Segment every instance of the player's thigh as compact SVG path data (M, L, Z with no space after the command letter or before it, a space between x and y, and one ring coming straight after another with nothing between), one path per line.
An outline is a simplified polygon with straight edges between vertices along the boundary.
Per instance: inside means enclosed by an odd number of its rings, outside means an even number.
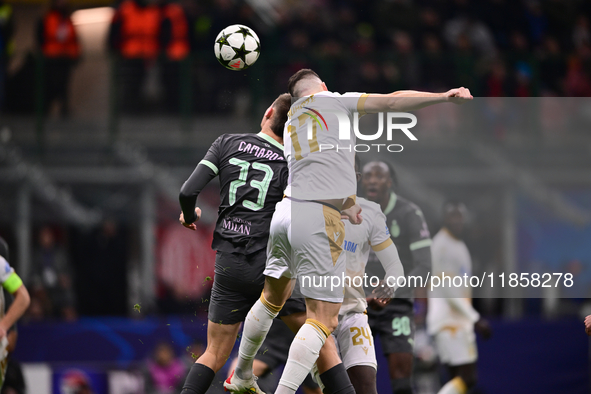
M342 279L344 275L346 266L345 257L342 251L342 244L344 239L345 229L339 211L321 204L312 202L305 202L297 203L293 202L292 207L292 216L291 242L293 253L293 265L300 284L301 293L307 298L332 302L342 302L343 296L343 286Z
M441 362L452 367L475 363L478 357L476 343L476 338L473 330L467 329L455 329L449 328L441 331L435 335L435 342Z
M373 368L374 376L377 369L377 364L374 339L368 321L367 315L362 313L354 313L342 317L339 325L333 334L336 339L339 351L345 367L347 369L357 366L366 366Z
M288 326L293 333L297 333L298 330L305 324L307 317L305 309L305 303L304 305L304 311L301 311L283 316L281 316L281 320ZM290 303L289 299L286 305Z
M208 314L208 320L218 324L235 324L243 321L253 304L259 299L264 283L263 271L266 258L264 249L248 255L218 251L216 255L216 272L212 289Z
M328 335L338 326L338 313L341 306L341 302L332 302L319 300L310 298L305 298L306 304L307 318L318 321L324 325L329 330Z
M292 248L290 242L291 212L291 203L287 198L276 204L276 208L271 221L269 238L267 246L267 257L266 266L263 274L268 277L272 277L276 279L283 277L291 278L296 275L292 271Z

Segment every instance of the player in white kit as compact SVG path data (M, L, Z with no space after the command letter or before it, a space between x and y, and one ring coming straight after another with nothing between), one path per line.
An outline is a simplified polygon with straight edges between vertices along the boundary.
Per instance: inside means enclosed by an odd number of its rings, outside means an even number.
M345 297L339 312L339 324L332 334L335 339L339 353L356 393L377 394L376 381L377 362L373 337L368 321L366 296L363 281L370 250L373 250L384 268L386 274L382 281L370 283L374 288L373 294L378 302L384 304L390 301L396 288L396 279L405 275L396 247L391 239L385 216L378 204L359 197L356 201L362 209L363 222L357 226L351 225L345 221L345 239L343 245L344 253L346 257L346 278L351 278L351 283L345 283ZM361 177L359 161L356 156L356 168L359 179Z
M475 329L479 331L487 339L490 335L490 329L487 323L472 306L472 292L470 287L453 287L448 285L433 289L430 295L427 317L427 326L429 334L434 336L437 348L441 362L449 368L452 379L440 389L439 394L464 394L476 384L476 369L477 353ZM469 250L461 238L466 214L466 209L463 203L457 202L448 202L444 208L444 227L433 237L432 248L432 276L471 276L472 272L472 265Z
M245 322L235 373L225 382L224 387L233 392L246 392L261 393L252 375L252 362L272 323L291 293L293 279L299 277L302 285L301 291L306 300L307 320L298 332L290 348L289 357L276 394L290 394L295 392L317 360L319 352L331 333L338 326L338 315L343 299L343 286L332 286L326 279L341 277L345 270L345 260L341 250L346 231L340 215L346 215L353 224L361 223L360 208L356 203L356 178L354 168L354 149L343 149L342 145L355 145L355 136L351 132L347 141L341 141L341 127L351 125L355 112L360 116L364 114L400 110L411 110L446 101L462 102L473 97L466 88L456 89L440 94L406 91L383 95L352 93L341 95L330 91L313 70L300 70L290 78L288 89L295 101L290 110L284 133L285 153L289 170L289 178L284 200L277 204L271 225L268 249L265 287L260 299L252 308ZM324 285L305 286L305 277L325 280ZM339 364L318 364L320 372ZM343 394L354 392L352 388L343 390Z

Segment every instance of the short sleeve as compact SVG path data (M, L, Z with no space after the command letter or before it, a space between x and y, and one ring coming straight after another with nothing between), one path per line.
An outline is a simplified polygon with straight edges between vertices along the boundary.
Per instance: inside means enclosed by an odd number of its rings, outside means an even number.
M413 251L430 246L431 242L430 233L422 212L419 208L416 207L408 212L406 216L410 250Z
M369 94L365 93L352 92L348 92L341 95L346 106L351 113L357 111L360 117L366 114L365 109L365 102Z
M200 165L204 165L212 169L216 176L219 172L219 168L223 154L222 148L225 135L222 135L215 140L204 157L199 163Z
M370 221L369 238L371 244L374 249L380 249L382 246L387 247L392 242L390 236L390 232L388 227L386 223L386 216L380 211L371 211L372 217Z

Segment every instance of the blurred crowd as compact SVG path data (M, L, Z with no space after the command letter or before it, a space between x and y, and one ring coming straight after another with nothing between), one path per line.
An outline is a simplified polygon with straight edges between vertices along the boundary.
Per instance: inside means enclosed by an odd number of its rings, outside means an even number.
M126 315L128 311L127 292L127 269L130 258L130 247L127 233L123 227L109 218L94 229L69 229L64 226L43 225L36 230L31 251L30 265L23 278L31 296L31 302L25 316L25 321L39 321L50 319L73 321L80 315ZM17 270L21 268L16 260Z
M388 0L378 1L350 0L276 1L273 7L255 8L245 0L123 0L116 3L107 41L108 48L117 60L114 77L118 107L127 112L179 111L182 104L197 112L225 111L232 92L251 88L252 81L238 73L230 73L216 63L212 50L215 37L226 26L239 23L252 27L262 39L262 50L256 73L274 82L258 89L272 97L278 93L264 90L284 86L288 76L301 67L314 67L328 83L342 91L373 91L384 92L400 89L440 90L459 85L467 86L478 96L591 96L591 3L583 0ZM82 51L65 0L55 0L37 27L38 47L44 61L44 95L45 109L57 102L62 115L68 115L68 87L71 71ZM11 6L0 1L0 107L5 96L7 61L14 49L11 42L14 29ZM148 76L157 73L161 88L157 98L151 97L146 86Z

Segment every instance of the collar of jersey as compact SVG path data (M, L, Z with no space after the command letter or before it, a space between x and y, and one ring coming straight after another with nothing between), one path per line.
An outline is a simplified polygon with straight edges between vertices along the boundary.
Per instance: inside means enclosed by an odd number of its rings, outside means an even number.
M394 208L396 204L397 200L397 195L393 192L391 192L390 197L388 204L383 213L386 215L388 215Z
M258 135L257 136L264 139L268 142L274 145L283 151L284 149L283 145L282 145L270 136L264 133L260 132L256 134Z

